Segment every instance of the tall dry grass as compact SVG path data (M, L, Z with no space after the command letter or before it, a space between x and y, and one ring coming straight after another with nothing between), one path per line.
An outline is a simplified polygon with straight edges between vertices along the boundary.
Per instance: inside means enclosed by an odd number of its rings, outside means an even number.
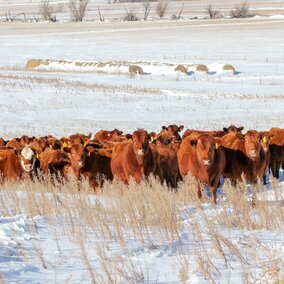
M0 186L0 216L13 216L17 214L24 214L31 218L38 216L44 217L51 231L59 252L63 249L64 245L60 240L60 235L65 234L78 248L78 256L84 265L91 283L146 283L152 281L149 277L150 268L145 265L137 253L137 259L133 260L133 246L144 247L155 252L161 245L177 246L176 261L179 267L177 276L181 283L186 283L194 271L202 278L211 283L217 283L222 273L215 263L216 257L222 262L224 267L230 271L233 258L243 266L243 277L248 283L256 275L250 270L251 260L255 257L262 267L263 276L270 271L275 279L281 279L281 261L276 256L270 256L271 265L267 268L264 261L252 254L243 253L225 232L233 230L245 231L266 230L278 230L284 228L284 217L283 200L280 194L279 184L275 181L271 180L271 194L276 199L272 202L265 200L257 199L253 208L246 193L247 187L245 181L234 187L226 180L223 186L225 197L220 197L220 205L216 206L211 205L209 214L206 206L198 200L196 188L197 182L192 177L188 177L180 184L177 191L171 190L151 176L148 181L144 180L139 185L132 181L127 185L117 182L107 182L95 195L87 180L83 179L80 183L74 178L67 181L58 182L49 176L33 181L6 182ZM40 267L48 268L48 261L41 243L34 241L33 246L36 253L33 257ZM112 247L114 243L118 245L124 253L123 257L119 255L112 255ZM98 258L100 269L95 268L92 254ZM28 262L32 257L27 250L23 255ZM251 241L250 246L253 251L258 242ZM210 198L204 194L203 202L210 203ZM184 234L190 237L190 242L184 239ZM193 260L196 265L193 272L191 264ZM38 230L36 221L34 221L34 230ZM18 250L23 251L23 247Z

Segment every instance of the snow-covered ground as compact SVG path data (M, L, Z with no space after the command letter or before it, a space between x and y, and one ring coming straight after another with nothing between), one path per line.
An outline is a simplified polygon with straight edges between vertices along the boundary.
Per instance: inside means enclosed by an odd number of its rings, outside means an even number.
M284 22L281 16L271 18L257 18L246 20L171 21L127 23L0 23L0 136L8 138L25 134L32 135L52 134L60 136L78 132L93 133L103 128L107 129L118 128L129 133L139 127L157 131L164 125L173 123L182 124L189 128L210 129L219 129L230 124L243 125L245 130L252 129L266 130L274 126L283 127L284 90ZM281 283L283 279L284 244L283 225L245 228L223 226L218 220L218 216L230 215L233 209L227 207L220 196L218 207L206 202L200 207L197 203L177 204L179 231L171 241L155 237L165 233L159 228L152 228L138 237L126 231L122 242L115 233L110 239L104 239L101 231L92 230L87 219L69 218L63 214L57 218L48 214L29 199L29 193L22 192L19 185L16 196L10 193L16 188L0 187L1 206L0 231L0 276L8 283L107 283L181 283L183 278L185 283ZM57 65L49 70L24 69L28 60L37 58L76 62L85 61L139 62L146 74L134 76L127 74L127 67L115 72L108 65L102 73L86 68ZM192 64L204 64L209 67L209 74L200 73L193 69L186 74L174 71L170 66L180 64L188 66ZM271 191L259 193L261 201L267 200L273 210L277 204L283 215L283 193L276 202ZM226 64L234 65L237 73L225 72L220 67ZM56 206L60 207L65 199L59 195L53 196ZM104 198L91 196L87 198L91 203L104 202ZM263 218L252 209L250 213L256 220ZM7 210L6 202L14 202L15 206ZM212 230L205 220L212 220L215 225ZM283 173L280 186L283 190ZM92 279L92 270L97 273ZM25 211L20 208L25 203ZM107 271L112 271L107 279ZM74 229L75 234L69 233Z

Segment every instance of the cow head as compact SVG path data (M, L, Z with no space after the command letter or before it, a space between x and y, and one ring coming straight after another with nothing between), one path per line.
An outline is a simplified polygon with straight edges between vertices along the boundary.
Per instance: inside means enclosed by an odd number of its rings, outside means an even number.
M161 128L165 131L169 131L168 132L170 138L174 138L177 141L181 141L181 137L179 133L180 132L184 129L184 126L182 125L179 126L175 125L169 125L168 127L164 126Z
M244 141L244 145L245 151L248 157L252 160L257 160L255 159L259 156L261 145L261 136L258 132L254 130L249 130L243 137Z
M32 148L28 146L25 146L21 151L19 157L20 159L20 163L22 167L25 172L29 172L33 171L35 167L36 157L34 150L32 150Z
M88 153L87 149L82 145L78 144L74 145L69 149L69 156L71 163L72 168L78 170L85 166L85 162L86 156Z
M148 150L149 146L149 141L150 137L147 131L140 129L136 131L135 131L132 136L133 142L133 146L137 161L140 166L143 165L145 155Z
M194 139L190 140L190 145L195 149L198 161L203 165L208 168L212 163L214 159L215 149L216 151L219 147L220 142L220 138L209 136L211 135L200 135Z
M242 129L243 131L244 127L237 127L234 125L230 125L228 128L224 127L223 130L225 133L242 133Z

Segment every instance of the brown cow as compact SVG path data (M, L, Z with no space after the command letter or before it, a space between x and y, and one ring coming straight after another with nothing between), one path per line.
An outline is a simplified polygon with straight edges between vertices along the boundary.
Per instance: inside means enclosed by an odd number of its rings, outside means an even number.
M246 180L253 183L257 183L257 179L263 177L265 172L266 158L266 153L261 145L261 141L262 137L258 132L254 130L249 130L245 135L241 134L231 133L226 135L221 138L221 143L224 148L225 153L226 157L226 165L223 174L224 178L228 178L235 182L242 179L242 174L244 174Z
M26 146L18 154L13 150L0 150L0 172L3 179L18 179L24 177L24 176L30 178L36 173L37 161L36 156L35 158L35 153L30 147Z
M151 143L151 149L155 152L157 153L156 166L156 170L155 174L160 178L161 182L166 181L167 185L173 188L176 188L179 176L179 171L177 157L177 152L173 148L164 141L163 137L158 137L155 141L155 143Z
M225 135L226 133L223 131L204 131L189 129L187 129L184 133L182 137L182 139L184 139L188 136L194 133L202 134L206 134L211 135L214 137L221 137Z
M193 133L186 137L182 142L180 148L178 152L178 163L180 172L182 176L186 176L190 172L192 176L196 177L196 178L209 186L212 196L213 203L217 204L216 203L216 193L220 177L223 170L225 166L225 156L223 150L219 145L219 139L210 134L205 134ZM201 198L201 190L199 185L198 190L198 197Z
M113 176L110 165L112 149L100 149L94 148L91 146L86 146L87 150L89 154L86 156L85 163L84 167L81 170L82 175L88 178L91 186L95 188L102 185L104 182L104 180L112 180Z
M140 129L137 130L132 134L133 142L125 141L127 142L121 142L115 145L113 149L111 163L111 167L113 175L117 177L124 182L128 184L130 177L133 177L136 182L140 182L143 176L148 177L150 173L154 173L156 169L156 156L149 144L150 137L146 130Z
M61 177L67 178L66 171L65 167L69 168L71 163L67 153L61 150L54 150L49 148L45 148L47 149L39 156L40 162L40 168L43 173L48 174L48 173L53 174L58 178L63 178Z
M7 142L6 146L11 148L15 150L18 150L22 148L22 146L19 138L13 138Z
M243 131L244 127L236 127L235 125L231 125L228 127L224 127L223 130L226 134L231 133L242 133L242 129Z
M270 143L269 147L270 153L270 166L274 177L279 178L279 172L281 164L283 169L284 159L284 129L278 128L272 128L269 132L270 138Z
M181 141L181 137L179 133L180 132L184 129L184 126L182 125L179 126L175 125L171 125L167 126L162 126L162 130L157 136L157 137L161 136L165 139L169 139L170 141L174 140L175 141Z
M191 134L191 133L196 132L200 134L209 134L214 136L215 137L222 137L227 134L230 133L241 133L244 127L237 127L233 125L231 125L227 128L225 127L224 126L223 131L219 130L215 131L202 131L198 130L188 129L184 132L182 139L183 139Z
M119 141L121 136L123 133L123 132L117 129L115 129L111 131L105 130L101 130L94 135L94 140L101 142L101 143L104 142L112 140L116 141L117 140Z

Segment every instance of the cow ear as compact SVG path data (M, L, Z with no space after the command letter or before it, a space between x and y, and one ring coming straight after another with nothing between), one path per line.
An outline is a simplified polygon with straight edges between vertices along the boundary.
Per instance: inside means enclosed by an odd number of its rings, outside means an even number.
M122 135L123 133L123 131L118 131L118 135Z
M178 129L179 132L181 132L184 128L183 124L182 126L181 124Z
M241 133L244 128L245 127L238 127L237 130L237 132Z
M92 135L91 131L87 136L90 140L92 136Z
M162 126L162 130L167 130L169 129L165 126Z
M214 148L217 149L220 147L221 143L221 138L217 137L215 137L214 140Z
M227 133L228 132L228 128L224 127L223 130L223 131Z
M125 136L127 140L132 140L132 135L130 134L126 134Z
M190 143L192 147L196 147L197 143L197 141L198 140L194 139L190 141Z

